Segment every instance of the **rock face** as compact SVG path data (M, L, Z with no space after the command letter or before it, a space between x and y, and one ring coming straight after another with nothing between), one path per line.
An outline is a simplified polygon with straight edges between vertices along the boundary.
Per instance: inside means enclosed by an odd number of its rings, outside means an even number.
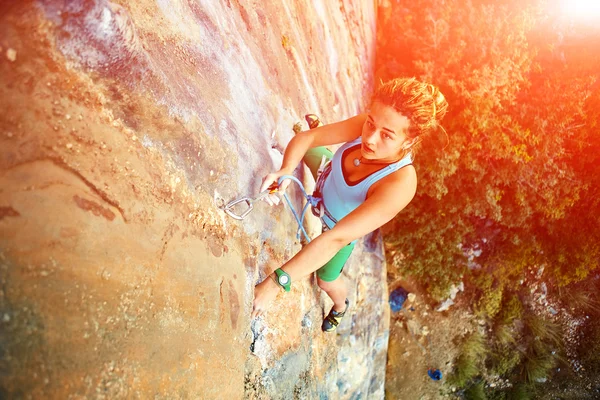
M374 46L374 3L353 1L276 2L126 1L50 0L0 3L0 245L0 398L165 398L346 398L383 398L389 314L380 236L373 234L361 242L345 269L352 309L334 336L321 333L320 323L332 304L310 278L296 284L290 294L281 295L264 318L249 321L254 284L300 249L293 218L286 209L259 204L242 224L228 217L218 208L224 201L256 193L264 175L279 167L284 147L293 135L291 127L307 112L319 113L326 122L350 117L362 109L369 95ZM299 192L293 190L296 206L300 206Z

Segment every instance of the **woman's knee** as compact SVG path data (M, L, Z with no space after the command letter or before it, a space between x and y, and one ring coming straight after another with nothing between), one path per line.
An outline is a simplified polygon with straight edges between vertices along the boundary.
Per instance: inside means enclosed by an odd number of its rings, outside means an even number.
M328 292L335 289L335 288L339 286L339 277L332 281L325 281L320 278L317 279L318 286L323 290L327 292Z

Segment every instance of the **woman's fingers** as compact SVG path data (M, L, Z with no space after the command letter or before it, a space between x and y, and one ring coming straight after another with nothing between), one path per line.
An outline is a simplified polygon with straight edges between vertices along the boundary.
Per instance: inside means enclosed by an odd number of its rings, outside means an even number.
M281 202L281 200L278 194L283 192L289 184L289 180L285 180L278 188L277 185L278 183L278 175L274 173L267 175L264 180L261 186L260 191L262 192L266 190L273 189L273 187L277 187L277 188L277 192L271 193L264 197L263 196L263 200L272 206L277 205Z
M277 190L275 193L271 193L263 198L263 200L272 206L277 205L281 202L281 196L287 188L292 181L289 179L285 179L278 186L278 182L280 177L277 173L271 173L266 176L260 188L260 193L277 186Z
M265 191L266 190L274 183L276 183L277 179L277 176L274 174L268 174L265 178L261 186L260 191L261 192Z
M285 191L291 182L291 180L289 179L284 179L279 186L279 192L282 193Z
M256 285L254 293L253 309L251 314L252 318L262 315L271 302L275 299L280 290L280 288L273 281L267 278L260 283L261 284Z
M255 298L253 305L253 309L251 314L251 318L253 319L262 315L264 312L263 308L259 305L260 303Z
M260 191L261 193L268 189L276 182L277 177L273 174L268 174L265 178L261 186ZM268 205L272 206L276 204L273 198L273 195L270 194L262 198Z

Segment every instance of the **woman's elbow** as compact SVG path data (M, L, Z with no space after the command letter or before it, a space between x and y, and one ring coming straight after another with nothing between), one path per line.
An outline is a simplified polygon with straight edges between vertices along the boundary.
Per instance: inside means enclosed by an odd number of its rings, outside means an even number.
M328 242L330 246L334 247L339 250L351 242L356 239L343 230L336 230L335 228L327 231L322 234Z

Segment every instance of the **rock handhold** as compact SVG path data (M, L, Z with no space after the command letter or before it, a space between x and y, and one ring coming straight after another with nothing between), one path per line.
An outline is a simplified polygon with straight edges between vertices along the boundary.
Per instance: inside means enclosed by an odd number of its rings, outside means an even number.
M6 56L9 61L14 62L16 61L17 53L15 49L9 48L6 52Z

